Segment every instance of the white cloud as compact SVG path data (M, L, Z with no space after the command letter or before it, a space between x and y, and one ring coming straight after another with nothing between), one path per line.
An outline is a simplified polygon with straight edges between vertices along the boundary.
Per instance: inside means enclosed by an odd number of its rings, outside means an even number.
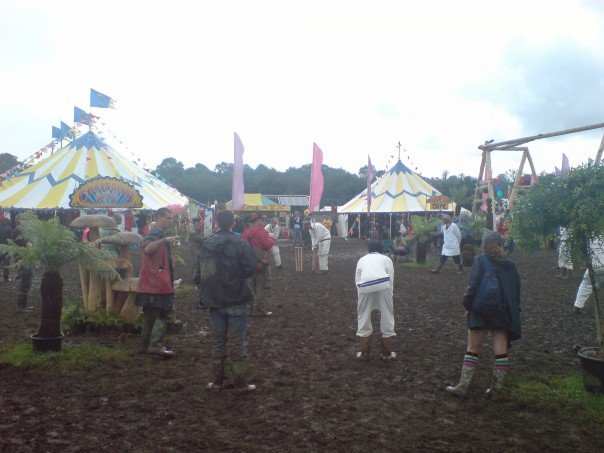
M4 142L0 152L9 151L23 158L50 141L50 125L72 117L73 104L86 109L91 86L117 99L119 111L99 111L124 143L154 167L165 157L174 157L189 166L199 162L211 168L217 163L232 160L233 131L238 131L246 147L245 162L253 166L261 163L280 169L310 163L313 141L323 148L326 164L355 171L366 163L368 153L378 168L386 166L400 139L416 167L425 175L477 173L480 160L479 144L488 139L505 140L522 135L532 127L528 117L547 117L551 92L536 89L522 68L555 52L557 42L567 42L573 57L602 51L601 15L585 2L469 2L337 1L330 2L244 1L207 2L105 1L101 4L71 1L13 0L0 5L0 55L3 67L0 76L0 132ZM594 155L599 143L598 134L535 145L534 159L539 170L550 170L560 161L560 150L569 148L571 162ZM583 96L566 110L577 118L590 107ZM532 134L555 129L559 123L544 121L541 125L549 130L530 130ZM512 157L503 157L502 168L517 165ZM592 84L599 74L583 79ZM523 105L531 108L530 115L523 114ZM518 42L526 43L526 49L517 47Z

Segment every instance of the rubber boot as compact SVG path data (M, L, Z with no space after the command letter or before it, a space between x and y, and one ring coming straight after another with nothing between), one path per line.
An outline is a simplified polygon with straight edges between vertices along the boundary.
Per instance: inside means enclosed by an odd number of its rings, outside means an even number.
M139 349L139 353L146 353L149 347L152 328L153 327L149 325L145 322L144 321L141 330L141 341Z
M27 308L28 295L26 294L20 294L18 295L17 304L17 311L20 313L24 313L28 311Z
M147 352L151 354L156 354L165 357L171 357L174 355L174 351L172 351L162 346L163 341L167 328L167 324L165 320L157 318L155 322L151 331L150 338L150 343Z
M392 360L396 358L396 353L392 350L395 336L390 336L392 337L382 338L381 357L384 360Z
M220 390L223 388L225 381L225 359L213 359L211 363L212 370L213 376L213 381L208 384L207 388L211 390Z
M370 348L371 336L367 336L365 337L360 337L361 352L357 352L356 358L360 360L368 360L369 358Z
M476 370L476 367L470 367L464 364L462 367L461 377L459 383L455 386L447 386L445 389L446 392L457 396L463 397L467 395L470 385Z
M504 382L508 371L495 369L494 368L493 373L491 387L486 390L485 395L488 398L495 398L501 395Z
M430 273L435 274L439 274L445 262L439 261L436 268L429 271Z
M234 376L234 386L236 390L241 391L252 391L256 389L256 386L248 383L248 372L247 374L248 365L247 361L239 360L241 361L234 361L232 364L232 368Z
M464 269L463 264L458 264L458 270L457 274L462 274L464 273Z

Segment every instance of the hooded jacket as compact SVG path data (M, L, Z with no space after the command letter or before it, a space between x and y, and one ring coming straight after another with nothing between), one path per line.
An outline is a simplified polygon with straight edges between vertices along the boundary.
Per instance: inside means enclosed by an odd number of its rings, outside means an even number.
M206 307L227 307L244 305L252 300L253 296L246 280L256 272L257 259L250 245L231 232L220 230L211 237L203 242L200 248L198 265L199 279L199 288L200 304Z
M507 258L496 260L483 253L477 257L474 262L468 280L468 285L465 293L463 297L463 307L470 312L468 320L468 328L473 329L494 329L503 328L508 331L508 340L511 341L521 338L521 321L520 317L521 307L521 282L515 264ZM506 308L503 318L491 318L479 315L472 311L472 302L486 270L484 260L489 260L494 267L501 289Z

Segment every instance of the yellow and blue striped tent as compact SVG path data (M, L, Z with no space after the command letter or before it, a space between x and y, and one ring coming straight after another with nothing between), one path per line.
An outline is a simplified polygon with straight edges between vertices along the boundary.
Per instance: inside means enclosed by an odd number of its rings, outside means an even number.
M143 209L156 209L175 204L186 206L189 202L187 197L149 173L134 162L123 156L92 132L88 132L34 165L11 177L9 181L4 181L0 189L0 208L33 209L70 209L70 194L83 183L95 177L111 177L120 179L134 186L142 196Z
M371 213L400 213L433 211L428 201L431 196L441 195L438 191L418 175L413 172L399 160L396 165L374 182L371 186ZM367 191L365 190L338 209L338 213L367 213Z

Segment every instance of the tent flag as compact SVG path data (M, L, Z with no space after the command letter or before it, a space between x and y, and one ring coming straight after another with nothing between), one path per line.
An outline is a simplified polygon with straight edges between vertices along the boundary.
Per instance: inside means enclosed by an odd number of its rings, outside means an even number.
M91 121L91 115L76 106L74 106L74 122L83 124L88 125L90 125Z
M52 138L59 140L60 140L63 138L63 134L61 129L54 126L52 126Z
M323 176L322 172L323 154L321 150L316 143L313 143L313 159L311 169L309 210L312 212L319 210L323 191Z
M73 139L75 136L74 131L65 123L61 121L61 128L62 138L64 138Z
M107 108L115 108L114 104L114 100L108 96L97 91L91 88L90 97L90 107Z
M374 169L371 163L370 157L368 154L367 182L367 211L368 215L370 213L371 203L371 184L375 175Z
M570 171L570 167L568 158L563 152L562 157L562 164L561 173L564 174L569 172Z
M234 134L234 161L233 170L232 193L232 209L234 212L240 209L244 203L244 190L243 167L243 159L244 147L240 138L236 132Z

